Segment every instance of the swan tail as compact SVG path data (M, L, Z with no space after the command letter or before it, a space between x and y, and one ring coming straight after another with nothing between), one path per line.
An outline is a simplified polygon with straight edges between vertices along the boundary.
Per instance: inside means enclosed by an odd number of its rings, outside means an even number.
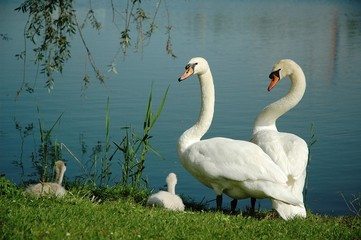
M272 191L271 195L269 196L274 199L284 203L288 205L299 206L300 208L303 204L302 201L297 198L292 192L285 189L282 189L282 191L277 191L279 192Z
M285 204L297 206L302 206L303 204L302 200L299 198L291 191L289 189L286 185L279 185L272 183L267 184L263 185L263 190L266 195L275 200L278 200L285 203Z
M306 210L303 203L302 204L301 206L296 206L284 203L284 202L276 200L272 200L272 206L284 220L288 220L292 219L296 217L306 218Z
M288 186L285 184L279 184L272 182L264 181L260 181L254 182L247 182L246 185L248 189L257 189L256 191L252 190L254 191L249 192L249 195L255 198L270 198L273 200L277 200L285 203L288 204L296 206L302 206L303 204L302 200L296 196L293 192L289 190Z

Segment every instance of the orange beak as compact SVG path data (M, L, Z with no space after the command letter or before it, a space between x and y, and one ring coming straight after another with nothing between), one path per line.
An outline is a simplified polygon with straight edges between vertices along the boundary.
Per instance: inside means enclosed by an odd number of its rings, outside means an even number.
M186 68L186 70L181 77L180 76L178 80L179 82L184 80L193 74L194 72L193 66L189 65L187 65Z
M270 91L278 82L280 78L277 76L275 75L277 74L272 74L271 82L270 83L268 87L268 91Z

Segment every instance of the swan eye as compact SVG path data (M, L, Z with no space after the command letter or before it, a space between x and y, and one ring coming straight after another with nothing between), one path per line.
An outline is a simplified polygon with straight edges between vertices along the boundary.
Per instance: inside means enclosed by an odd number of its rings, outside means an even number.
M278 70L271 72L271 74L269 76L270 79L273 79L273 76L276 76L279 80L280 76L280 73L281 69L278 69Z
M187 64L185 68L186 70L184 74L177 80L180 81L181 81L185 79L194 74L194 67L198 64L196 63L190 63L188 64Z
M194 63L192 64L190 63L186 65L185 69L188 70L190 68L194 69L194 67L199 63Z

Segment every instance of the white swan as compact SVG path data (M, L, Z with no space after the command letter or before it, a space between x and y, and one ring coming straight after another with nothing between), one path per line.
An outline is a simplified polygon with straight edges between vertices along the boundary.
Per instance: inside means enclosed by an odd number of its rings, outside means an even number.
M157 206L176 211L184 211L185 206L184 205L182 200L179 196L175 194L175 186L177 183L177 179L176 174L172 173L171 173L167 176L166 180L168 189L168 191L160 191L157 193L151 195L148 199L146 205L149 206Z
M217 208L221 208L222 192L234 199L242 199L251 197L262 198L269 198L278 200L288 204L297 205L303 204L287 189L287 177L281 170L259 146L250 142L219 137L204 140L200 140L208 130L211 124L214 112L214 105L215 97L213 79L210 69L206 60L198 57L190 60L186 67L186 72L177 80L181 81L194 74L198 75L201 89L201 109L199 117L195 125L184 132L180 137L178 141L178 155L183 166L198 180L206 186L213 189L217 195Z
M276 120L285 113L297 105L304 95L306 84L305 76L300 66L293 61L288 59L280 60L274 67L270 76L271 82L268 88L268 92L284 77L289 76L291 83L290 91L282 98L266 107L260 112L255 121L251 141L261 147L282 170L288 176L288 183L291 190L298 199L303 202L303 195L302 193L305 181L306 173L306 169L308 158L308 148L307 144L302 138L290 133L278 132L276 125ZM273 206L283 218L289 219L295 216L306 217L306 211L304 205L298 206L293 206L277 201L272 201Z
M55 163L56 177L56 182L43 182L36 184L28 186L25 191L26 193L38 195L38 196L46 194L54 194L57 196L63 196L67 193L66 192L65 188L61 186L63 179L64 174L66 170L66 167L63 161L60 160Z

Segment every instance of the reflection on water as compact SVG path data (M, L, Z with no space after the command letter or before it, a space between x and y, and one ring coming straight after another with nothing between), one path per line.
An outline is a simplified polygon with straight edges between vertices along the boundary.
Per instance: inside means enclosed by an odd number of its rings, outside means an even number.
M112 140L118 140L121 136L120 127L130 124L137 129L141 129L147 98L152 81L154 81L154 102L158 103L166 87L171 85L166 104L153 133L153 145L166 158L164 162L151 154L146 170L151 187L157 188L164 185L164 178L170 170L178 174L178 192L200 200L204 197L214 199L213 192L200 184L184 170L178 161L176 150L176 141L183 131L192 125L198 116L200 100L198 82L195 77L178 84L177 79L192 56L202 56L208 59L215 79L216 93L216 106L213 124L205 137L222 136L238 139L249 139L254 118L263 107L283 96L289 87L289 81L284 81L269 94L266 89L268 84L267 77L274 63L282 58L293 58L304 70L307 80L307 89L304 98L297 107L281 118L277 123L280 130L294 133L309 141L311 123L315 124L315 133L318 140L311 150L312 156L309 171L308 206L314 212L341 214L350 213L339 192L349 198L361 192L361 126L361 113L359 105L361 101L361 68L361 5L355 1L307 1L299 3L278 0L274 2L254 1L225 1L220 8L218 1L168 1L173 31L172 36L174 52L179 57L173 60L164 52L166 16L160 15L157 32L144 51L144 57L133 53L117 63L118 76L105 71L119 45L117 34L110 24L105 24L100 34L88 35L88 40L97 62L106 74L107 82L105 86L93 81L85 96L80 96L80 80L84 70L84 51L79 40L73 43L72 59L67 63L62 77L56 82L55 89L50 95L42 87L41 77L37 84L36 94L24 94L18 101L14 101L15 92L19 87L22 75L21 65L13 56L23 48L22 32L26 18L12 11L17 5L13 3L1 3L0 29L12 39L0 42L2 72L0 133L0 172L15 182L20 182L21 169L12 163L21 157L21 137L15 127L15 119L24 126L34 122L33 135L24 139L23 154L25 171L30 172L30 154L35 151L34 144L39 144L37 119L41 118L49 129L60 114L64 112L60 125L56 130L56 137L70 148L77 156L81 156L80 135L89 148L105 138L105 108L108 95L110 99L110 119ZM71 179L81 171L72 157L65 152L64 156L69 165L67 175ZM29 62L26 73L28 78L35 78L35 67ZM105 8L96 10L106 22L111 20ZM268 200L262 200L261 207L270 207ZM241 209L249 201L242 201Z

